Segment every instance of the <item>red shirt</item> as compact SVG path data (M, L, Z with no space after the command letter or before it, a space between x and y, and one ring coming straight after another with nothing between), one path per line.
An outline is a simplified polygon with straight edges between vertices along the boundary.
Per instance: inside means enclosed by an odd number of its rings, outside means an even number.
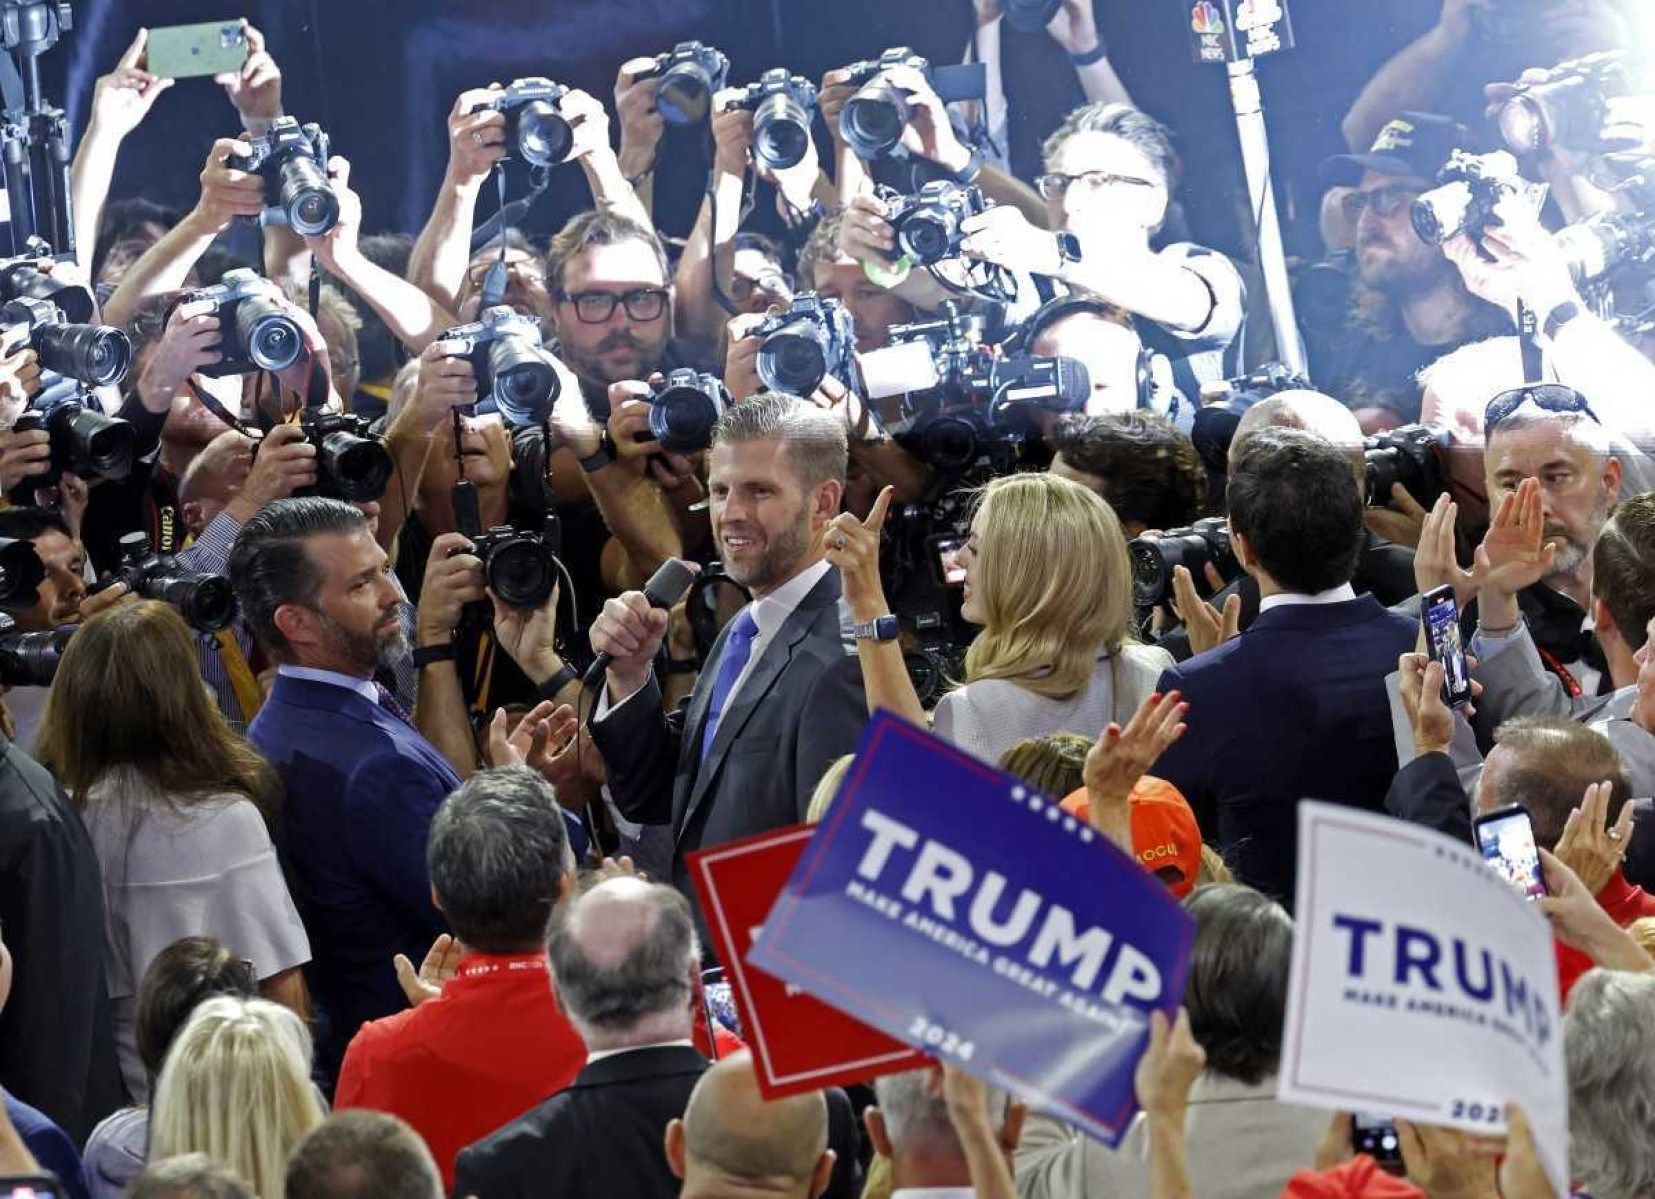
M1617 925L1625 929L1639 918L1655 916L1655 896L1628 882L1618 868L1611 879L1597 895L1596 900ZM1583 974L1592 968L1592 962L1586 955L1565 945L1560 940L1556 945L1561 993L1565 1003L1573 986Z
M340 1071L335 1108L364 1107L392 1113L407 1121L427 1142L441 1170L446 1190L452 1187L457 1152L516 1118L569 1084L586 1063L587 1048L560 1009L551 989L545 954L497 955L471 953L462 958L457 975L445 985L441 995L405 1012L364 1024L350 1043Z

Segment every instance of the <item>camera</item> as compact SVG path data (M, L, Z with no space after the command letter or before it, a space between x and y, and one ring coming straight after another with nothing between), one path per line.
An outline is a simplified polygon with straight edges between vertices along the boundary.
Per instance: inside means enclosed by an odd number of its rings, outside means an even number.
M317 483L302 493L357 502L378 500L384 494L393 470L393 462L381 439L372 433L372 420L366 416L313 410L305 411L299 426L306 440L316 449Z
M45 569L32 542L26 539L0 538L0 606L27 608L38 602L38 587L45 577Z
M0 612L0 686L15 687L22 686L47 687L52 684L61 656L73 633L73 628L31 632L18 631L14 617Z
M132 345L125 333L112 326L68 322L62 309L49 300L20 296L0 306L0 327L6 340L11 342L14 330L27 326L27 338L16 342L14 349L34 348L42 369L89 386L101 386L117 383L126 375L132 361Z
M502 305L484 310L475 322L447 330L441 339L463 343L464 349L454 356L469 360L474 372L479 404L497 409L506 423L514 428L541 422L561 393L561 382L551 354L544 348L539 321Z
M489 110L501 112L506 116L506 143L509 153L534 168L548 168L566 161L573 149L573 130L561 113L560 105L569 88L542 77L516 79L500 94L474 108L473 112Z
M1518 154L1532 154L1558 146L1590 151L1605 148L1604 128L1610 121L1610 101L1631 90L1624 53L1607 50L1559 64L1534 83L1519 83L1517 92L1501 106L1494 119L1506 147Z
M232 587L227 577L193 571L180 565L175 556L155 554L146 533L134 532L122 536L118 541L121 557L110 581L122 583L135 595L164 602L176 608L191 627L200 632L211 633L227 627L236 617L237 607Z
M295 118L284 116L274 119L263 136L251 139L252 155L232 165L265 178L267 207L261 219L265 225L286 226L303 236L320 236L335 227L339 217L339 201L327 173L330 150L329 138L316 123L301 125Z
M652 391L649 419L650 436L668 453L692 454L710 447L714 427L733 401L717 375L698 372L690 368L680 368L670 372L659 386Z
M1182 564L1189 571L1199 590L1207 591L1205 567L1211 564L1227 584L1243 573L1234 552L1227 521L1219 516L1195 521L1190 527L1135 539L1127 545L1133 566L1133 599L1138 608L1155 607L1168 601L1172 594L1173 568Z
M68 322L78 324L90 322L95 314L94 296L88 287L66 283L39 268L40 259L56 257L49 246L38 240L32 244L38 251L7 259L0 259L0 303L23 298L46 301L56 305Z
M960 615L963 579L954 557L968 535L971 514L972 492L954 487L926 503L893 508L882 544L881 576L888 580L891 611L899 617L903 632L903 662L922 705L930 709L955 681L964 677L965 654L978 631Z
M543 606L553 593L563 569L557 558L560 540L560 526L556 515L547 514L542 531L529 534L506 524L482 530L476 487L463 479L452 488L456 530L472 542L472 553L482 561L487 586L502 603L517 610L533 611Z
M1555 235L1577 287L1585 287L1598 282L1626 268L1647 266L1655 261L1655 222L1646 214L1603 213L1561 230Z
M246 267L226 271L219 283L186 293L180 303L212 303L220 330L220 361L198 367L198 373L210 377L241 375L260 370L279 372L297 363L305 348L304 334L279 286Z
M1228 474L1228 453L1241 417L1261 400L1284 390L1306 390L1311 388L1309 381L1281 363L1269 363L1248 374L1203 387L1201 398L1202 406L1195 412L1190 437L1205 468L1214 475Z
M35 490L56 486L62 473L70 472L84 479L123 479L130 473L136 437L132 424L122 419L108 417L97 407L84 404L78 395L39 404L22 413L12 427L14 432L45 431L49 435L50 458L47 472L22 479L7 495L14 504L30 504Z
M912 116L908 93L881 78L892 67L907 66L919 70L943 103L983 98L985 77L981 63L933 69L929 61L903 46L886 50L877 60L864 60L847 66L850 84L859 88L841 110L839 125L842 138L859 158L873 159L892 150L899 142Z
M785 311L769 316L753 333L762 341L756 360L757 371L766 388L802 397L811 396L829 374L850 385L855 375L855 335L853 318L840 301L820 297L814 292L798 293Z
M797 166L805 157L811 145L811 124L815 110L817 89L808 79L790 74L785 68L774 68L764 72L731 107L753 112L752 151L756 160L774 172Z
M1412 424L1393 429L1367 438L1364 443L1364 457L1366 465L1366 503L1372 507L1384 507L1390 502L1392 485L1399 483L1423 508L1430 509L1446 488L1440 453L1445 435L1423 424Z
M915 266L930 266L959 255L963 224L968 218L984 213L988 208L980 189L973 185L961 185L945 179L924 184L916 195L896 199L889 218L898 249Z
M656 56L654 67L636 78L658 78L655 99L656 109L667 124L681 127L699 124L709 117L712 96L726 86L730 60L721 51L697 41L678 43L672 51Z
M1497 151L1481 156L1458 150L1452 153L1438 178L1438 186L1420 195L1411 205L1411 221L1419 237L1428 244L1441 245L1463 232L1475 239L1488 227L1499 223L1494 210L1499 201L1508 195L1527 190L1528 186L1519 173L1515 158L1507 151Z

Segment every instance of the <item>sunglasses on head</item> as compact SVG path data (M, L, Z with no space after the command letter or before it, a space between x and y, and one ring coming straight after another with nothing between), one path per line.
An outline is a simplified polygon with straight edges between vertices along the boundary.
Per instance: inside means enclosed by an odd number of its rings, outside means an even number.
M1485 409L1484 430L1485 437L1493 432L1496 427L1524 406L1531 404L1545 412L1583 415L1595 423L1601 423L1584 396L1573 388L1560 384L1535 384L1513 389L1500 393L1489 402Z

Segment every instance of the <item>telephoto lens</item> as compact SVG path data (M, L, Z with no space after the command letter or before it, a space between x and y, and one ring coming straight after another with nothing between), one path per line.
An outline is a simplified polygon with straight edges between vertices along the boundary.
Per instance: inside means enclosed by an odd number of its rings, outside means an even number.
M827 373L826 348L818 325L800 318L783 325L765 339L758 354L756 364L758 373L767 387L794 395L809 396L821 384Z
M22 297L46 301L56 306L69 323L86 323L91 321L95 310L93 293L85 286L63 282L41 270L36 256L26 255L20 258L0 262L0 299L7 301Z
M900 142L911 116L910 107L906 93L878 78L861 87L845 104L840 113L840 132L846 143L859 158L871 159L887 153Z
M676 46L674 50L657 58L655 69L660 73L655 96L656 109L667 124L682 127L700 124L708 118L713 94L725 86L728 70L728 58L718 50L698 42L685 42Z
M38 601L38 586L45 578L44 567L31 541L24 539L0 538L0 606L29 607Z
M279 205L286 215L289 227L302 236L319 236L328 232L337 224L340 212L338 197L324 169L311 157L295 154L282 161L279 168L280 180Z
M103 386L119 382L126 374L132 360L132 345L125 333L112 326L59 323L37 326L33 334L33 342L42 367L91 386Z
M32 489L55 486L62 472L70 471L85 478L123 479L130 474L137 435L132 425L123 419L108 417L98 410L72 400L55 402L46 410L32 409L24 412L13 425L14 431L44 430L48 433L51 452L50 468L46 473L24 480L22 486Z
M559 396L562 387L557 373L537 338L531 341L522 337L503 336L493 341L488 348L488 392L507 423L515 427L538 422Z
M688 455L710 447L714 428L731 402L728 392L716 376L682 368L671 372L652 394L649 415L650 436L667 452Z
M190 626L200 632L211 633L227 627L235 618L237 609L232 586L226 577L191 570L179 564L175 556L154 554L146 533L134 532L120 538L121 561L111 580L125 584L133 594L167 603L177 609Z
M519 531L509 526L497 526L473 537L473 553L483 561L485 577L490 589L503 605L519 610L532 611L543 606L552 595L558 579L557 558L545 535Z
M15 619L0 612L0 685L11 687L47 687L52 684L61 656L73 633L73 627L41 632L17 631Z

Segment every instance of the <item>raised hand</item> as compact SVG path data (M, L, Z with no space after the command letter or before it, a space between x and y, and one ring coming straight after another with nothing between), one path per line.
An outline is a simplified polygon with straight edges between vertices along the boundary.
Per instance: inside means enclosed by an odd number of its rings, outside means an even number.
M1132 790L1157 759L1187 730L1183 718L1189 707L1175 690L1164 695L1157 693L1145 698L1124 729L1112 721L1101 733L1084 760L1083 777L1088 795L1090 823L1127 853L1132 853L1129 804Z
M848 512L839 513L817 536L825 559L840 571L846 599L855 620L865 622L889 612L880 577L879 564L882 531L894 493L894 488L887 486L878 495L865 522Z
M1134 1086L1140 1107L1152 1118L1163 1118L1181 1128L1190 1088L1205 1067L1206 1054L1191 1032L1188 1013L1181 1008L1175 1024L1170 1025L1165 1014L1157 1010L1150 1013L1150 1042L1135 1071Z
M132 42L120 57L113 71L96 80L89 125L108 131L117 137L124 137L135 129L147 115L160 95L174 84L174 79L156 76L148 71L145 64L148 30L140 29Z
M266 49L265 38L261 31L244 20L243 24L249 50L249 56L239 71L227 72L214 76L214 81L224 87L226 94L247 125L257 122L268 122L282 115L281 90L281 73L274 59Z
M1457 603L1462 610L1476 597L1480 585L1475 573L1461 568L1455 554L1455 530L1458 511L1457 506L1445 493L1437 499L1430 512L1425 515L1414 557L1414 569L1417 589L1422 594L1444 585L1453 586Z
M1239 592L1226 598L1222 612L1198 595L1191 574L1186 567L1179 565L1173 568L1174 611L1184 625L1193 654L1205 653L1238 635L1242 604ZM1213 582L1214 571L1209 563L1209 583Z
M1605 781L1587 786L1580 806L1570 812L1553 853L1570 868L1589 892L1594 896L1603 890L1624 861L1631 836L1635 811L1631 803L1624 803L1613 828L1608 827L1607 812L1613 789L1612 781Z
M417 972L408 957L399 953L392 958L397 978L411 1007L416 1007L430 999L439 997L444 985L457 975L459 962L466 951L462 943L449 934L445 933L438 936L424 958Z

